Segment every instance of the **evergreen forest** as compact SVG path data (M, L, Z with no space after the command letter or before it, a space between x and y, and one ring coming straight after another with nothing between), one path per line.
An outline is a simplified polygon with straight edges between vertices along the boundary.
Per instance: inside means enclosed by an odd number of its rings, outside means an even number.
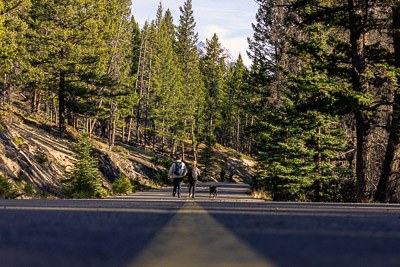
M259 6L252 35L248 39L251 66L245 66L241 55L233 62L228 62L217 34L206 40L204 50L200 50L192 0L182 0L179 18L173 18L170 10L160 3L154 20L146 22L141 28L135 20L131 0L0 0L0 109L2 113L16 105L26 105L30 113L42 117L63 138L68 136L69 128L84 133L82 159L90 154L89 138L100 137L108 140L108 148L112 151L116 141L169 155L181 154L184 159L197 159L200 145L205 145L209 154L219 144L257 161L257 173L254 177L254 190L262 192L270 199L279 201L400 202L400 0L254 0ZM89 196L98 196L99 173L88 170L81 175L94 177L96 185ZM87 164L97 165L89 160Z

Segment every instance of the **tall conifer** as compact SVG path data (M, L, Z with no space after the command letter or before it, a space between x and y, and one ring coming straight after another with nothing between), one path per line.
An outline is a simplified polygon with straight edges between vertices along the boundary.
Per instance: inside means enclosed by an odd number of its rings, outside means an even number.
M96 76L95 64L98 60L101 54L100 45L101 47L102 21L101 19L104 11L105 2L101 1L83 1L79 0L69 1L63 1L33 0L29 23L31 28L29 46L32 57L32 64L39 65L42 72L46 73L45 80L49 87L53 89L58 96L59 128L62 135L66 133L66 108L71 108L76 101L75 95L83 97L89 90L88 84L96 84L97 77Z
M196 24L194 19L192 7L192 0L186 0L184 4L180 9L181 14L180 19L180 23L177 29L177 38L176 51L178 58L179 65L181 69L182 87L186 100L182 102L186 105L182 109L183 113L180 114L184 119L184 127L189 131L192 144L193 159L197 157L196 147L197 141L195 132L199 127L195 124L200 121L200 120L204 96L204 89L201 78L199 67L199 55L197 49L198 35L195 31ZM184 148L182 145L183 151L184 153Z

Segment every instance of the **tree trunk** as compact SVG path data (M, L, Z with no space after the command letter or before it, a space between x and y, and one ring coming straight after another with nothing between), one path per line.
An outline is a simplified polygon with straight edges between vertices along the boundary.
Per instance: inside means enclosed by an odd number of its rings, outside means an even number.
M165 128L163 128L162 129L162 141L161 150L163 154L164 152L165 140L165 136L164 134ZM163 110L162 123L163 127L165 126L165 107L164 104L162 108Z
M193 158L196 162L197 160L197 158L196 143L194 129L194 119L192 116L191 127L191 136L192 148Z
M349 18L351 51L353 72L352 73L352 83L354 91L361 93L367 93L368 86L367 81L364 75L366 73L365 50L365 29L364 22L367 16L367 7L365 6L367 1L355 0L348 0L349 6ZM367 161L367 141L368 131L370 127L367 115L359 108L355 111L356 125L356 136L357 140L356 144L357 148L356 165L356 189L357 199L360 203L365 200L366 181Z
M59 128L61 136L64 137L66 132L66 128L65 109L65 92L66 88L65 77L65 73L63 72L60 73L59 82Z
M239 109L237 113L237 117L236 134L236 150L240 152L241 147L240 142L240 116Z
M125 142L126 128L126 123L124 120L122 128L122 142L124 143Z
M9 83L8 85L7 78L7 74L5 74L5 80L4 78L5 83L4 83L6 87L7 91L7 104L11 106L12 104L12 87Z
M148 144L148 133L147 135L148 129L147 131L148 125L148 111L149 107L150 89L151 84L152 68L152 59L153 53L151 53L150 56L149 70L149 74L148 81L146 89L146 95L145 114L145 128L144 132L145 138L145 146L149 145Z
M395 155L395 150L399 147L400 143L400 135L398 127L400 124L400 95L399 88L396 89L398 90L394 90L394 101L393 108L392 119L384 162L382 168L382 170L374 198L375 201L383 202L387 202L388 194L388 184L390 176L391 168ZM392 7L393 21L393 39L395 54L395 67L400 69L400 3ZM400 75L397 75L397 82L400 82Z
M116 119L117 107L117 103L113 100L111 100L110 105L110 116L109 133L109 150L111 151L114 146L115 142L116 128Z
M173 155L174 157L176 150L176 140L173 138L172 137L171 144L171 155Z
M142 97L144 86L144 77L146 61L147 40L147 34L145 31L146 36L145 39L144 48L143 46L144 51L143 55L142 66L140 74L140 82L139 95L139 99L137 109L137 115L136 134L136 141L138 144L140 137L140 129L141 111L141 107Z
M35 89L33 94L32 101L32 113L38 112L37 111L37 89Z

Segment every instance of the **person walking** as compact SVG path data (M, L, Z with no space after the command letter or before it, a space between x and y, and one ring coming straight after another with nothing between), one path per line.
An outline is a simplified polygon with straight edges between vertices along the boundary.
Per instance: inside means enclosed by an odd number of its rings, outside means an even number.
M189 197L194 198L195 198L196 184L200 175L200 171L196 165L197 165L197 161L193 161L191 166L188 172L189 191Z
M173 178L173 186L174 184L173 192L173 196L177 195L175 194L177 193L179 199L181 196L181 187L182 181L184 177L187 173L187 169L185 163L181 161L181 157L182 156L178 155L175 162L171 165L171 167L169 171L168 178L169 179Z
M223 184L224 181L225 173L225 169L222 169L220 173L220 179Z
M233 181L234 170L232 168L230 171L229 179L229 183L232 183Z

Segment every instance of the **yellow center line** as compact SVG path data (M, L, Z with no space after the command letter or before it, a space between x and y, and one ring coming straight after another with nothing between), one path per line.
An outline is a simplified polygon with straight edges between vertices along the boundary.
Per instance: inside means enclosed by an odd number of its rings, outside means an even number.
M205 210L198 203L188 200L170 221L154 238L139 257L130 266L150 267L159 266L167 267L171 266L227 266L231 267L240 266L250 266L254 267L263 266L273 266L267 259L257 253L217 221Z

